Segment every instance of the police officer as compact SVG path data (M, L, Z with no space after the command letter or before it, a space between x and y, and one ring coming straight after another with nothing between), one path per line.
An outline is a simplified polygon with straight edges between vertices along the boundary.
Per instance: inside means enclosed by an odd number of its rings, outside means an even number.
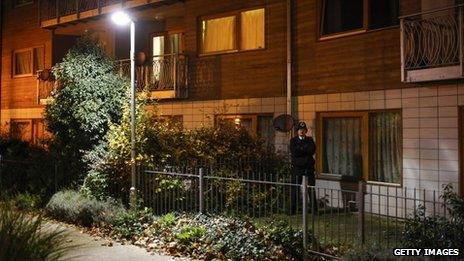
M315 161L313 156L316 150L316 145L312 136L312 132L308 135L308 129L305 122L298 122L297 129L298 135L290 140L290 147L292 167L293 177L294 182L301 184L303 175L307 176L309 185L314 186L315 184ZM295 214L298 203L296 202L298 197L299 190L294 188L292 192L291 205L291 210L292 214ZM314 207L317 211L317 207L314 190L312 195Z

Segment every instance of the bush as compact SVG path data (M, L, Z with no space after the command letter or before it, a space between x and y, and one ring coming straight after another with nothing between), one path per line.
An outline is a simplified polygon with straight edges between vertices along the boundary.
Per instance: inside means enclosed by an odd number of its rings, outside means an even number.
M1 205L0 210L0 260L62 260L63 257L73 246L66 242L67 235L63 231L53 230L42 230L43 222L40 216L31 218L29 215L17 211L13 211L9 206Z
M108 191L109 184L108 175L99 171L95 170L90 170L84 180L84 182L80 189L80 191L84 196L88 197L92 197L98 200L103 200L109 197L109 189Z
M110 198L104 201L100 201L92 198L88 198L76 191L70 190L66 190L57 193L51 198L46 207L46 211L47 215L59 220L80 225L86 226L88 227L102 222L107 223L113 223L119 214L126 211L121 204Z
M218 216L200 215L176 215L171 213L155 219L150 223L141 226L145 228L136 241L136 245L141 245L149 249L160 248L175 256L182 255L187 255L197 259L246 260L300 260L302 252L302 232L292 228L285 224L281 223L259 228L246 220Z
M105 146L100 144L104 139L111 123L117 123L121 120L123 104L128 103L128 81L116 73L114 61L108 57L97 37L85 34L67 54L62 61L54 66L52 70L54 77L59 84L59 88L52 93L53 101L46 106L44 115L48 129L53 135L54 139L51 147L67 168L72 176L82 176L88 169L88 163L84 161L84 156L93 150Z
M0 179L0 189L3 194L7 194L14 195L18 193L28 193L41 196L44 200L51 196L55 188L55 184L63 178L59 173L55 173L54 158L46 149L26 142L10 138L4 135L0 137L0 154L2 158L0 165L1 172Z
M147 226L146 224L150 223L155 219L152 213L147 207L142 210L138 210L134 211L133 210L125 212L121 212L117 215L112 224L116 232L121 236L126 239L130 239L141 235L144 230Z
M42 206L42 200L40 196L26 192L27 193L21 193L17 194L10 199L9 200L10 204L16 209L20 211L25 211L27 212L37 210Z
M295 257L302 258L304 252L303 245L303 231L296 229L291 226L285 221L278 221L270 223L270 225L263 227L269 234L270 239L278 244L282 245L285 251L290 255ZM311 239L309 239L308 245L311 245Z
M464 249L464 199L455 193L451 185L445 186L442 198L447 207L447 217L437 216L427 216L425 207L421 206L413 217L407 220L405 225L405 229L402 235L402 247L407 248L445 248Z

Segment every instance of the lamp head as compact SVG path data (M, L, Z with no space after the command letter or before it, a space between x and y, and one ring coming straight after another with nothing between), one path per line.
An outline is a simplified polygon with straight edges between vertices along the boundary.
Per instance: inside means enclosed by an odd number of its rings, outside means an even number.
M122 11L115 12L117 13L112 14L111 18L114 23L120 26L123 26L128 24L132 21L131 20L128 14Z

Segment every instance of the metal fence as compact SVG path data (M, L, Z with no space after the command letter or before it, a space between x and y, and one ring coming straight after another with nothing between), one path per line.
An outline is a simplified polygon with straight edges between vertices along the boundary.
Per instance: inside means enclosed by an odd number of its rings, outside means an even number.
M337 182L324 187L307 185L307 179L303 178L301 183L296 183L291 177L285 176L263 174L260 170L251 168L247 171L227 170L223 168L171 167L161 169L140 168L137 177L137 185L139 196L146 207L152 208L155 213L160 215L172 212L197 212L245 217L250 219L258 225L277 220L285 220L291 225L304 231L305 245L311 242L310 250L322 254L323 247L344 245L351 246L362 246L368 244L374 244L388 248L399 246L405 220L418 211L420 205L426 206L428 215L446 215L447 206L443 202L436 191L432 191L375 185L359 182L356 189L344 189L336 186Z

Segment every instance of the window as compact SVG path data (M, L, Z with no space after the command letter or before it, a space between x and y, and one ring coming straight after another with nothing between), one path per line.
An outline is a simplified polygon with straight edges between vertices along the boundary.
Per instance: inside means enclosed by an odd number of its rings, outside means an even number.
M322 36L332 35L344 32L356 31L365 31L369 29L377 29L396 25L399 23L398 16L399 9L398 0L321 0L321 26L320 31Z
M37 47L35 48L26 49L14 51L13 56L13 76L30 76L34 75L39 70L44 70L44 47Z
M13 120L13 118L10 122L10 135L12 139L16 139L26 141L32 141L32 125L30 120Z
M318 160L318 169L325 174L333 174L351 178L355 180L363 179L376 182L397 183L401 183L402 163L402 147L401 112L396 110L391 111L365 112L330 112L318 114L318 135L317 139L319 142L317 158Z
M217 117L219 120L223 120L228 121L234 123L237 127L244 128L251 133L250 134L259 139L267 146L274 146L274 139L275 131L273 127L273 115L262 115L221 115Z
M252 50L264 48L265 43L265 8L257 9L237 12L227 15L216 17L206 18L201 20L201 52L205 54L227 52L245 50Z

